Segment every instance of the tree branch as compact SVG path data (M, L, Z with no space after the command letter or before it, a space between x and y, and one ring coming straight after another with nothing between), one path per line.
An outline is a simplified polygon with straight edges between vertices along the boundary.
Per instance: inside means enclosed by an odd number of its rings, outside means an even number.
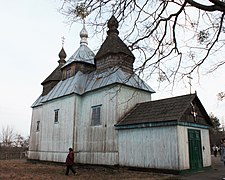
M217 5L209 5L209 6L198 3L192 0L186 0L186 2L187 2L192 6L205 11L212 11L210 12L214 11L218 11L225 12L225 7Z

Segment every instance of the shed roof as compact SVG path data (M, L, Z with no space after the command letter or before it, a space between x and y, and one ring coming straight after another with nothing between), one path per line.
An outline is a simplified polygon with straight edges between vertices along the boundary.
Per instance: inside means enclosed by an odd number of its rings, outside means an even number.
M153 122L159 122L178 121L182 121L182 118L184 114L191 105L191 104L194 100L198 102L198 106L200 106L200 108L208 124L211 125L211 122L209 117L201 103L196 94L188 94L190 95L186 95L180 96L164 99L153 101L146 102L137 104L134 108L125 115L116 125L117 126L122 126L135 124L139 124Z

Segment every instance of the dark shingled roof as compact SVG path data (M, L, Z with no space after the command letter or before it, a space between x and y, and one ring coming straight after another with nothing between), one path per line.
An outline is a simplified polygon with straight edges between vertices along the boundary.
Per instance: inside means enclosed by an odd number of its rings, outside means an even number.
M44 85L50 81L60 81L62 78L62 73L61 68L66 62L65 60L66 56L67 56L65 51L63 47L62 48L60 51L58 55L60 59L58 62L59 64L57 68L40 84Z
M146 102L137 104L132 110L121 119L116 126L120 126L137 124L153 122L178 121L183 121L182 117L183 117L184 113L190 108L191 104L194 100L198 102L199 103L197 103L203 113L205 118L206 118L207 124L211 125L211 122L204 108L201 103L196 94L188 94L190 95L179 96L171 98L153 101Z
M95 59L98 59L105 56L109 54L114 54L123 53L134 58L135 58L134 56L125 43L120 39L118 35L119 33L117 29L118 25L118 22L114 16L112 16L108 22L108 27L109 29L107 33L108 35L106 39L101 46L95 57Z
M60 81L62 79L62 75L61 66L59 66L44 80L41 84L43 85L50 81Z

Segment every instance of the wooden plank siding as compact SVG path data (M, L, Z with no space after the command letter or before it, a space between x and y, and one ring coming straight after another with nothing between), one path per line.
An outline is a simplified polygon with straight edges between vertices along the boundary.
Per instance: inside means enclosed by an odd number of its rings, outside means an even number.
M119 165L126 166L130 166L148 168L162 169L175 170L185 170L190 169L188 135L188 129L193 129L200 130L201 134L202 149L203 163L203 167L207 167L211 166L211 160L209 138L209 134L208 129L204 129L184 126L161 126L159 127L128 129L119 130L118 136L119 138L118 144L119 148Z
M44 125L42 128L41 151L43 151L41 154L41 160L49 161L53 161L64 162L68 151L68 148L73 146L74 118L74 108L75 103L79 98L79 96L76 96L72 95L74 96L69 96L58 99L45 103L43 107L43 118ZM54 122L54 111L55 109L59 109L59 114L58 116L59 122L57 123Z
M68 152L68 148L73 146L74 116L74 106L75 102L79 100L79 96L69 96L58 99L45 103L37 109L42 109L39 117L40 121L40 130L36 131L32 128L31 132L32 136L31 142L39 142L39 148L34 151L30 148L30 154L29 159L37 159L34 154L39 154L39 160L50 161L65 162L65 159ZM38 115L36 108L33 108L33 115L34 117L32 121L32 126L36 126L37 115ZM55 110L57 109L59 110L58 117L59 122L57 123L54 122ZM39 140L32 140L36 136L40 136Z
M98 164L102 164L113 165L118 164L118 132L114 126L126 113L138 103L151 100L151 93L122 85L118 85L116 86L109 86L85 94L81 96L79 95L73 94L43 103L43 105L33 108L31 135L31 148L29 154L29 159L36 159L48 161L64 162L67 154L68 148L73 146L75 153L75 158L77 163ZM92 106L101 105L101 126L91 126ZM54 112L57 108L59 111L58 117L59 121L58 123L54 123ZM40 131L36 132L36 122L39 118L40 122ZM38 143L38 148L36 144Z
M177 139L178 137L178 145L179 149L178 150L179 164L179 168L178 170L188 169L190 168L189 161L189 150L188 146L189 148L188 141L188 134L187 127L183 126L177 126L178 134Z
M131 129L119 130L119 165L125 166L129 166L149 168L169 169L178 170L178 159L177 152L178 154L177 139L177 128L174 126L169 126L167 127L141 128L135 129Z
M125 86L117 85L119 86L114 86L106 87L86 94L82 96L81 112L77 128L77 141L75 142L76 156L76 162L80 163L97 164L102 164L113 165L118 164L118 132L116 131L114 126L120 118L132 108L138 102L147 101L151 99L151 96L149 92L141 91L138 92L136 89ZM91 106L101 105L101 126L91 126L91 116L92 112ZM128 102L127 99L131 99Z
M29 148L28 154L28 158L33 159L39 159L40 157L40 153L38 152L40 149L40 143L41 135L37 130L37 121L42 121L42 106L37 106L39 107L34 108L32 112L31 124L30 131ZM42 125L40 122L40 129Z
M202 146L204 146L204 149L202 153L203 157L203 167L207 167L211 166L211 149L210 145L209 130L207 129L201 129L201 136L202 142Z

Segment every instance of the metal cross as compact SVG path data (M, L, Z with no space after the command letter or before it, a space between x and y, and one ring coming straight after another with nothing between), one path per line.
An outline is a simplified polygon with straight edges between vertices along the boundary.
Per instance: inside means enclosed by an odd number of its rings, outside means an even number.
M115 11L115 7L116 3L115 2L111 4L112 8L112 12L114 16Z
M194 121L196 122L197 120L197 116L198 114L195 110L195 106L191 103L192 108L193 112L192 110L191 113L194 117Z
M63 37L65 36L61 37L62 41L62 48L64 45L65 41L65 37Z

